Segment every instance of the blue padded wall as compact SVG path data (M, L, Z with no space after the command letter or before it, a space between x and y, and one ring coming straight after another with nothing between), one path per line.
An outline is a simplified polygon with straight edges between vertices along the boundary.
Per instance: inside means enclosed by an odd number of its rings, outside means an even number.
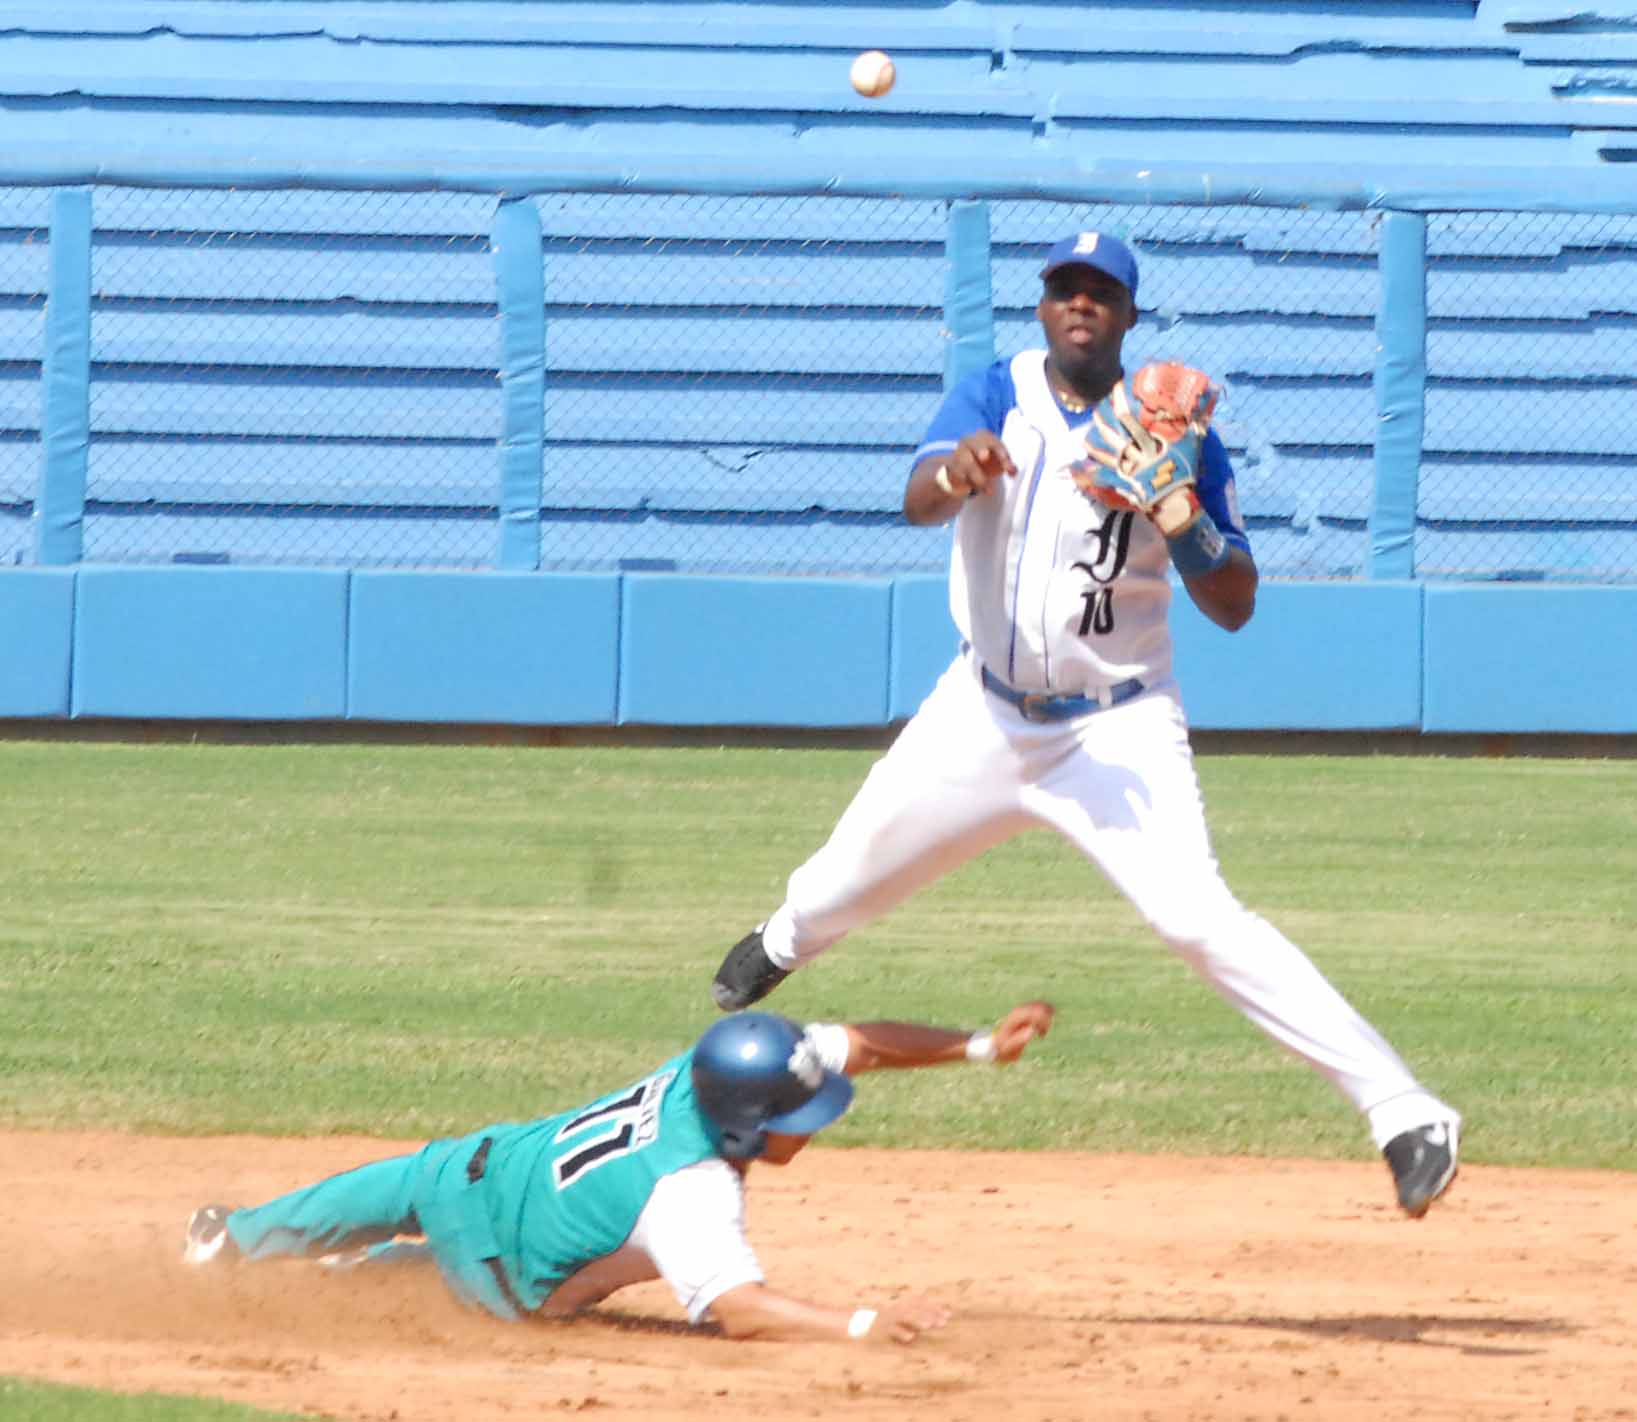
M620 722L671 725L830 726L878 725L886 721L892 583L878 579L836 580L686 578L634 574L626 577L621 622Z
M912 715L954 657L959 644L959 634L950 613L947 579L941 575L908 575L894 579L892 593L892 653L888 719L899 720Z
M354 719L392 721L605 724L615 719L620 580L612 576L366 572L353 574L348 641L348 715Z
M1180 586L1174 590L1172 623L1176 642L1175 668L1192 726L1199 729L1413 730L1421 724L1421 586L1414 583L1346 584L1314 583L1263 583L1251 623L1229 635L1199 613Z
M82 566L77 577L72 712L77 717L110 717L267 720L340 718L346 714L345 667L348 574L340 571L191 568L142 569Z
M881 725L910 716L955 652L942 577L828 580L357 573L292 570L86 568L0 572L0 621L8 637L0 684L0 716L455 721L516 723L818 726ZM1422 730L1435 733L1637 734L1637 588L1264 582L1255 619L1234 635L1204 620L1179 591L1173 618L1177 673L1196 729Z
M1476 587L1437 585L1426 588L1426 680L1424 729L1431 732L1476 732L1637 733L1637 588L1508 586Z
M63 717L69 712L75 573L73 569L11 569L0 571L0 628L4 628L4 644L0 656L0 717Z

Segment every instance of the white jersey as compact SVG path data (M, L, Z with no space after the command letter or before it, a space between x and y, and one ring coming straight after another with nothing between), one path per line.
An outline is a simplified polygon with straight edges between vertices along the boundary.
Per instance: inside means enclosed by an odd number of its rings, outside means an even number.
M1209 837L1167 630L1171 569L1163 539L1144 516L1104 508L1078 491L1068 471L1085 453L1080 432L1090 415L1064 410L1048 386L1045 351L1031 350L963 378L948 392L915 456L915 466L949 455L963 438L985 429L1002 439L1018 472L963 503L955 520L950 611L971 648L953 661L865 779L825 844L790 875L784 901L761 928L762 947L773 966L792 972L940 878L1025 830L1045 827L1062 835L1122 893L1165 943L1263 1031L1316 1068L1366 1115L1378 1148L1423 1123L1444 1123L1455 1142L1460 1116L1423 1089L1393 1049L1277 928L1239 904L1225 883ZM1226 451L1216 433L1202 441L1197 495L1227 541L1249 553ZM1071 943L1053 949L1056 970L1083 972ZM823 1042L832 1030L814 1027L809 1040ZM996 677L1024 697L995 690Z
M763 1273L744 1231L744 1182L727 1161L714 1157L664 1176L656 1184L628 1240L620 1248L583 1266L554 1290L547 1303L548 1313L570 1313L599 1301L620 1288L657 1277L665 1279L693 1323L699 1323L718 1296L736 1287L763 1281Z
M1097 504L1073 485L1069 467L1085 459L1084 435L1091 414L1067 415L1045 379L1045 351L1029 350L963 380L949 393L914 460L952 450L961 437L979 428L991 428L1004 442L1019 473L999 481L989 495L969 500L956 519L949 584L951 614L963 637L993 674L1021 691L1095 695L1134 679L1148 686L1170 679L1173 647L1166 622L1171 594L1169 558L1163 537L1146 517ZM1231 467L1219 439L1211 434L1202 460L1198 494L1228 540L1249 551L1233 496Z

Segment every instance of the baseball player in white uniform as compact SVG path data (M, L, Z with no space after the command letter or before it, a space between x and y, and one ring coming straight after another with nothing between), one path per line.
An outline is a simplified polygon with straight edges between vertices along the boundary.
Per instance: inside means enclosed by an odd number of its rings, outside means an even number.
M1210 843L1167 631L1172 568L1201 612L1230 632L1251 618L1259 578L1235 499L1231 461L1209 422L1206 378L1181 366L1152 367L1125 381L1121 344L1137 319L1138 264L1126 244L1104 233L1065 237L1048 254L1038 312L1046 343L962 379L948 393L915 455L902 506L911 524L956 523L949 581L951 611L964 643L956 658L863 785L822 848L791 875L783 905L727 954L711 988L718 1007L733 1011L759 999L846 934L992 846L1030 827L1049 826L1067 838L1127 896L1157 934L1253 1023L1326 1076L1363 1115L1393 1174L1401 1208L1419 1218L1456 1175L1460 1114L1423 1088L1397 1053L1278 929L1240 904L1224 883ZM1140 427L1124 416L1156 368L1182 378L1199 419L1170 455L1142 458ZM1123 462L1145 466L1137 482L1102 472ZM1155 498L1182 466L1184 488Z

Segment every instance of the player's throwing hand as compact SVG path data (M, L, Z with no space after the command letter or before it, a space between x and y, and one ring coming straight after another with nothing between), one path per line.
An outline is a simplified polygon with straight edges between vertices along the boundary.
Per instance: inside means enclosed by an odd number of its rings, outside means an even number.
M1003 442L991 431L979 430L962 438L955 448L933 473L933 484L946 498L963 499L987 494L1001 478L1016 475L1017 469Z

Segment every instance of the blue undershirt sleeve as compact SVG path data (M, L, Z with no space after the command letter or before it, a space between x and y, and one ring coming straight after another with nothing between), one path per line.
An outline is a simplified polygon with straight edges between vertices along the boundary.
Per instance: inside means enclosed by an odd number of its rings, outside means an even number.
M1196 490L1201 505L1210 516L1228 542L1248 553L1251 549L1238 503L1231 460L1218 434L1213 430L1208 432L1202 446L1202 454Z
M980 429L988 429L999 435L1006 411L1014 401L1009 362L997 362L989 367L964 376L948 393L933 418L911 461L912 468L930 455L951 452L962 437Z

